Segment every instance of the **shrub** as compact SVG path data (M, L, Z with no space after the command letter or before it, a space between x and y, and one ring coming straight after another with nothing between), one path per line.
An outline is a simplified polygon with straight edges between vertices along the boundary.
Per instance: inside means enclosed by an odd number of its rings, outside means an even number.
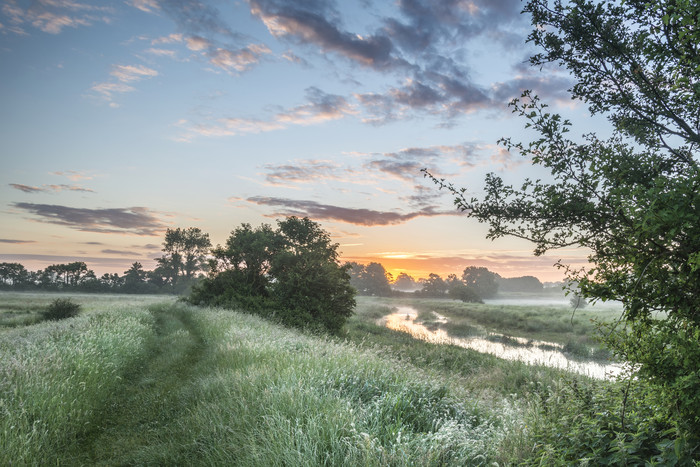
M68 299L59 298L55 300L48 306L46 310L41 313L44 320L59 320L77 316L80 312L80 304L75 303Z

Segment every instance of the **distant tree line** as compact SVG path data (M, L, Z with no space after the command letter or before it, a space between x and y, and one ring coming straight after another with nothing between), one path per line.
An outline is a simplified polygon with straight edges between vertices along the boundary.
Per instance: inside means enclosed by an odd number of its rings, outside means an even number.
M465 268L461 275L449 274L446 279L435 273L430 273L428 277L416 279L402 271L395 279L380 263L374 262L365 265L354 262L349 262L350 283L360 295L379 296L396 296L411 293L417 296L433 298L450 298L467 302L481 302L485 299L492 298L499 292L541 293L544 288L543 282L533 276L526 276L511 278L504 278L484 267L469 266Z
M163 256L156 259L157 267L149 272L145 270L140 262L135 262L121 276L116 273L106 273L99 277L83 262L79 261L62 264L55 264L36 271L29 271L20 262L0 262L0 289L9 290L27 290L70 291L100 293L182 293L190 289L206 270L206 256L211 246L208 234L203 233L199 228L191 227L186 229L167 229L163 246Z

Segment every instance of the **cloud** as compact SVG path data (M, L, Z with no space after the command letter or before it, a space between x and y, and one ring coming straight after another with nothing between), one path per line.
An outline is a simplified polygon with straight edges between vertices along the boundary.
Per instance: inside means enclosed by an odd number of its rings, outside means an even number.
M230 73L239 73L247 70L261 61L263 57L271 53L270 49L263 44L245 43L249 42L245 36L232 29L221 17L219 10L212 6L198 0L150 0L146 6L139 2L132 0L134 6L145 11L158 11L163 13L174 21L180 32L153 40L151 45L177 43L184 42L187 49L202 56L213 66Z
M134 82L153 77L158 76L158 72L157 71L142 65L113 65L110 75L116 78L119 82L126 83Z
M263 56L271 53L270 49L263 45L255 44L251 44L245 47L236 49L218 48L210 48L208 53L209 61L212 65L227 71L233 71L242 72L246 70L259 62Z
M288 37L302 43L308 43L318 45L323 51L337 53L361 64L375 68L384 68L395 65L395 59L392 55L393 44L387 36L379 34L367 36L352 33L342 30L339 24L330 18L331 10L325 5L318 2L286 2L274 0L250 0L252 14L260 18L272 35L276 37Z
M0 238L0 243L15 244L23 244L36 243L36 241L30 240L28 240L6 239Z
M401 161L386 159L369 161L365 166L365 167L370 170L382 172L403 181L411 181L418 177L422 177L420 171L425 165L415 161Z
M130 0L127 2L134 7L142 11L147 12L152 12L160 8L157 0Z
M74 181L82 180L86 180L93 179L93 176L85 173L86 172L69 170L67 171L60 171L50 172L51 176L52 175L62 176Z
M327 161L307 160L309 161L299 161L294 164L284 164L280 165L266 164L263 166L268 172L265 176L266 181L273 185L283 185L286 183L318 183L324 180L343 180L347 174L347 170L342 169L339 165L331 161Z
M197 136L216 137L259 133L283 129L293 125L312 125L339 119L357 113L354 108L343 96L328 94L315 87L311 87L306 90L307 103L287 109L282 110L276 114L269 120L265 120L250 118L223 118L212 124L204 123L189 125L185 121L186 132L177 140L186 142L190 141Z
M314 201L302 200L295 200L270 197L257 196L246 199L247 201L258 205L277 207L281 209L274 212L273 216L290 216L307 217L317 220L337 221L364 226L380 226L401 224L418 217L430 217L444 215L460 215L454 211L437 211L431 206L418 211L407 213L380 211L365 209L346 208L337 206L322 204Z
M31 186L20 184L19 184L12 183L8 185L15 189L22 191L26 193L30 193L45 192L46 190L42 188Z
M104 249L100 251L105 254L111 254L123 256L140 256L140 254L135 252L130 251L118 250L108 249Z
M39 221L65 226L80 231L106 233L115 233L148 236L157 235L167 227L157 216L155 212L143 207L100 209L76 208L66 206L56 205L25 203L12 203L14 207L32 214L37 217Z
M11 183L13 184L8 184L13 188L22 191L26 193L32 193L47 192L51 191L55 192L59 192L64 190L82 192L94 192L94 190L75 185L59 184L42 185L42 187L38 187Z
M16 0L6 0L0 11L7 20L9 25L8 29L14 33L23 35L27 33L25 28L30 26L46 33L55 34L61 33L64 28L77 28L83 26L90 26L95 23L109 23L113 12L111 7L92 5L72 0L38 0L31 2L28 7L20 6Z
M143 65L113 65L110 74L115 81L110 81L96 84L91 87L91 90L100 95L105 100L111 103L113 107L118 105L112 102L114 93L124 93L131 92L136 89L128 83L134 83L145 79L149 79L158 76L158 72Z

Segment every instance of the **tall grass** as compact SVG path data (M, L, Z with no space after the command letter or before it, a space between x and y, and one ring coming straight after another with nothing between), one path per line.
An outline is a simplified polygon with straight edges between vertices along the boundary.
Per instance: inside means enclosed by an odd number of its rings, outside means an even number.
M3 332L0 336L0 465L29 465L49 462L63 448L77 439L99 421L104 402L110 398L119 384L122 371L140 356L151 325L151 316L145 309L114 309L57 322L49 322Z
M390 357L381 350L285 329L250 315L215 309L201 309L180 304L166 304L148 309L106 309L68 320L3 331L0 335L0 410L0 464L133 464L156 465L485 465L503 457L500 446L520 427L520 415L514 401L500 397L490 401L474 398L459 375L452 377Z
M120 460L129 463L178 463L189 462L217 465L480 465L497 456L499 443L514 425L512 407L494 409L471 401L465 392L447 380L419 369L402 365L355 346L284 329L252 316L219 310L192 310L193 324L208 346L197 376L181 387L178 398L185 407L145 446L133 450Z

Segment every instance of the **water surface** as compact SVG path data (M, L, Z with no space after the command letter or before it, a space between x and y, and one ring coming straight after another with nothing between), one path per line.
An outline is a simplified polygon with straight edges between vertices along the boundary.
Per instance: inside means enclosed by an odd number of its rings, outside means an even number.
M430 330L423 323L416 321L419 312L414 308L409 306L401 306L396 308L395 312L380 319L380 324L390 329L408 333L414 337L429 342L441 344L450 344L494 355L504 359L520 361L530 364L538 364L571 371L600 379L613 377L622 371L622 367L617 364L603 364L593 361L585 361L570 359L563 351L563 346L557 343L502 336L497 334L491 334L492 338L502 338L512 341L517 345L510 345L480 337L458 338L450 336L442 329ZM438 322L448 322L446 318L434 312Z

